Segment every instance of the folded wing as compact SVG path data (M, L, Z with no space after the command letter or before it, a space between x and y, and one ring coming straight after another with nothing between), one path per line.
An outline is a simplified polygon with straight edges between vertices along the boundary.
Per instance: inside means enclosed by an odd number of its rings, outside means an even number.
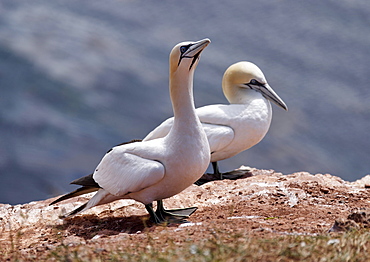
M123 152L117 147L104 156L93 175L94 180L105 190L111 194L117 196L122 196L133 192L137 192L158 182L165 176L165 169L161 162L144 158L131 153Z
M232 128L228 126L219 125L213 124L202 123L204 129L207 135L211 153L217 152L221 150L230 144L234 138L234 132Z

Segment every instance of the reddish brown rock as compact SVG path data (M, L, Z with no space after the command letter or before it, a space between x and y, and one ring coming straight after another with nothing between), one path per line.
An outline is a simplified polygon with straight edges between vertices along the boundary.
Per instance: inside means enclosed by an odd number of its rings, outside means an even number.
M17 248L23 252L41 252L45 250L52 249L61 244L73 246L81 244L94 246L98 243L103 249L104 243L121 241L123 245L129 245L146 238L149 231L155 233L159 243L168 237L180 242L190 234L192 239L206 239L217 230L234 234L248 235L315 234L327 233L333 226L335 221L343 222L344 227L368 223L368 214L360 211L369 206L370 192L366 187L370 182L370 175L354 182L348 182L328 174L319 174L313 175L306 172L302 172L286 175L269 170L259 170L252 168L238 171L246 174L240 179L209 182L201 186L192 186L181 193L164 201L166 208L197 206L198 210L188 219L191 223L180 225L156 226L147 221L148 216L143 205L132 200L123 200L93 208L80 215L63 220L58 217L88 200L92 194L68 200L54 206L47 205L54 199L13 206L0 203L0 249L7 250L12 241L17 238ZM345 222L349 219L355 223ZM358 214L354 210L360 210Z

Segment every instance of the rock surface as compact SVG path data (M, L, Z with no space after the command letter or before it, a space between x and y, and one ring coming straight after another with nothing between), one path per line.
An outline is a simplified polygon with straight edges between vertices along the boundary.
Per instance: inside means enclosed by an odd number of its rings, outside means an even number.
M52 249L62 244L69 246L80 245L102 246L122 240L122 245L131 245L148 236L145 232L156 232L158 245L170 236L180 242L190 234L192 238L207 239L212 232L221 231L246 235L275 235L298 234L313 235L324 234L330 231L337 231L368 226L368 214L366 209L369 205L370 189L370 174L354 182L348 182L328 174L312 174L302 172L286 175L269 170L242 167L236 172L244 172L244 176L237 180L212 181L200 186L193 185L181 193L164 201L166 208L197 206L198 210L189 218L190 223L178 225L156 226L147 221L148 216L142 204L131 200L123 200L93 208L80 215L62 220L58 217L88 200L93 193L65 201L54 206L48 206L53 199L12 206L0 204L0 250L9 251L16 241L16 248L21 252L39 252Z

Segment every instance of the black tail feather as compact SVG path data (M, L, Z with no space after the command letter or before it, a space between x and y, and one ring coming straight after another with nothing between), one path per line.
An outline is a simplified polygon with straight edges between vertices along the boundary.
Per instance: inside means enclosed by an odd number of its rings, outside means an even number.
M98 183L97 184L93 178L93 174L91 174L86 176L85 176L75 180L70 183L70 184L74 184L79 185L84 187L88 187L101 188Z
M80 206L74 210L70 212L65 215L62 216L62 218L66 218L67 217L72 216L80 212L81 211L86 207L87 203L84 204Z
M49 204L50 205L52 205L70 198L85 194L99 190L101 188L97 182L93 179L93 174L88 175L75 180L70 183L70 184L74 184L83 186L71 192L60 197ZM81 206L67 214L63 216L64 218L70 216L74 215L81 211L86 207L87 203L86 203ZM135 139L118 145L118 146L131 143L137 142L141 142L142 140ZM111 149L107 152L108 154L111 150Z
M66 200L70 198L85 194L99 190L99 188L94 187L90 187L84 186L83 187L76 189L76 190L62 196L57 199L49 204L50 205L52 205L64 200Z

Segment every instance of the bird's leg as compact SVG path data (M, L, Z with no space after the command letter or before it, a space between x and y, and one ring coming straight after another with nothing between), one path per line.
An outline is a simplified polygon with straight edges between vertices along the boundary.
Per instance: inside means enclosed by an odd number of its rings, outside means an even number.
M205 174L199 179L194 183L195 185L200 186L208 182L218 180L222 180L222 173L219 172L218 165L217 161L215 162L211 162L213 170L213 174L207 173Z
M215 162L211 162L213 168L214 174L213 172L214 177L218 177L219 180L223 180L223 175L219 170L218 163L216 160Z
M154 223L156 224L160 224L166 221L162 218L164 217L158 217L156 213L153 209L153 206L151 202L150 204L146 204L145 207L148 212L150 216L150 220Z
M214 170L214 177L217 178L217 176L219 180L229 179L230 180L235 180L240 178L244 176L244 174L240 174L240 172L230 171L225 173L221 173L219 170L218 166L218 162L212 162L212 166Z
M163 201L162 200L158 200L160 201L157 201L157 208L156 212L155 212L158 217L167 220L169 217L171 221L168 222L172 222L173 218L176 220L182 221L182 223L187 222L184 218L188 218L190 215L196 211L197 207L193 207L181 209L178 209L166 210L163 205ZM178 218L183 218L179 220Z

